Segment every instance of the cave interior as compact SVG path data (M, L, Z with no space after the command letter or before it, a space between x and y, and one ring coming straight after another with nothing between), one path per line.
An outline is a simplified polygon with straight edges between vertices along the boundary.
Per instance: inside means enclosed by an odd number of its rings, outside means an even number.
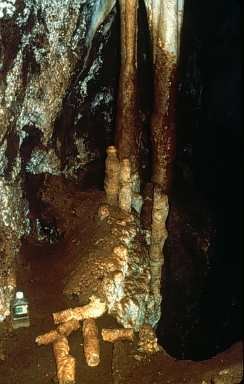
M106 302L107 314L100 319L99 328L133 328L136 334L143 324L151 324L161 349L148 363L136 352L138 366L126 360L132 353L127 343L101 347L101 370L92 372L84 365L76 383L173 383L177 384L240 383L242 324L242 267L243 259L242 236L241 101L241 68L240 1L146 0L59 0L12 0L0 2L0 333L0 368L7 379L0 383L51 383L56 374L54 364L45 348L35 346L35 337L53 328L52 313L69 308L86 305L93 296ZM15 331L11 329L11 301L16 290L24 292L29 302L31 326ZM203 375L212 368L198 365L202 361L209 361L229 350L236 371L224 381ZM80 341L72 333L73 353L79 353ZM186 361L196 362L189 374ZM38 361L38 369L32 359L33 354ZM170 358L179 363L173 367Z

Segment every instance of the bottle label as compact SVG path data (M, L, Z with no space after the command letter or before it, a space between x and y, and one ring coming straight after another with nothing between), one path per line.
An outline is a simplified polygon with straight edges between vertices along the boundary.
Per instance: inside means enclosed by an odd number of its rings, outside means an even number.
M27 314L28 312L28 305L18 305L20 306L16 306L14 312L15 310L15 314L18 315Z

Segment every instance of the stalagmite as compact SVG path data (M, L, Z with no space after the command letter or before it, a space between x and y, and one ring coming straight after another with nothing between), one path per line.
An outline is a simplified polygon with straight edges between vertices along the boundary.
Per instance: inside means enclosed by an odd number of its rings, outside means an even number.
M108 204L115 206L119 205L118 204L119 183L120 167L119 161L117 157L117 151L115 147L110 145L107 149L107 157L105 163L105 173L106 171L104 186L106 193L106 197Z
M120 172L120 177L119 198L119 207L123 210L129 213L131 212L132 196L132 192L131 171L131 165L129 159L124 159L121 161Z
M80 324L78 320L71 320L66 322L59 325L56 330L52 330L47 333L44 334L37 337L35 341L39 345L46 345L52 343L61 335L65 336L69 336L72 332L77 330L80 328Z
M81 307L71 308L60 312L54 313L53 314L54 324L58 324L66 322L70 320L83 320L89 318L97 318L103 315L106 311L106 303L102 302L99 298L92 296L90 299L90 303L86 305Z
M126 329L122 329L124 328L120 329L102 329L102 336L103 340L109 342L114 343L120 341L133 341L134 333L133 329L130 328Z
M57 375L59 384L71 384L75 383L75 360L69 353L69 346L67 338L63 336L61 336L56 340L54 341L53 346L53 350L56 362L57 370Z
M160 187L156 186L154 189L153 203L152 216L151 239L150 249L149 254L150 254L151 276L151 292L156 296L160 296L161 278L161 272L162 266L164 262L163 252L163 247L168 234L166 226L166 221L168 214L169 208L167 195L162 192Z
M145 324L140 328L139 332L139 336L138 349L140 352L147 353L154 353L159 351L160 350L159 346L157 342L157 338L153 329L151 325L147 324Z
M140 146L138 122L137 103L138 96L137 83L137 43L138 27L137 22L138 0L120 0L121 39L121 65L120 72L119 91L117 105L116 130L116 145L118 149L119 160L127 158L131 161L132 169L133 191L139 192L140 188L140 183L138 171L139 145Z
M98 336L98 330L94 319L87 319L83 321L83 325L82 332L83 330L84 347L84 353L86 360L87 364L91 367L98 366L100 362L100 348Z

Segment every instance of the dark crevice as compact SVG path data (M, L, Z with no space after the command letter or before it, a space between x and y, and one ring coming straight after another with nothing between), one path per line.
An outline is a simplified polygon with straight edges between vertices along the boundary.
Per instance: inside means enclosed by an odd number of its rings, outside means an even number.
M158 338L171 355L181 358L200 360L208 358L223 350L242 337L242 314L241 271L243 248L241 231L243 227L241 218L242 194L241 152L240 145L241 130L240 101L241 97L240 82L241 77L240 58L240 5L238 1L231 2L194 2L189 0L185 2L185 11L182 36L182 45L178 71L179 82L177 108L177 154L175 163L174 180L171 208L168 220L169 235L165 248L165 260L163 284L162 290L164 297L162 308L163 315L158 327Z
M150 37L149 28L147 18L147 14L144 2L145 1L139 0L138 19L138 55L137 59L138 63L138 76L139 108L139 114L140 126L142 127L140 160L141 166L142 190L146 183L150 182L152 173L152 149L150 135L150 120L153 108L153 59L152 44Z

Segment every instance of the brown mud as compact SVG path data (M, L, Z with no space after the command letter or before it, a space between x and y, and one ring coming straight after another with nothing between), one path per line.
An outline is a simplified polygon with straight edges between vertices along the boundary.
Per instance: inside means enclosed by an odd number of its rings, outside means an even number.
M78 188L72 184L63 187L57 178L49 178L42 199L49 200L48 211L54 215L54 205L57 225L63 235L60 241L53 245L39 242L30 237L24 241L18 261L17 289L23 290L30 303L31 327L12 330L9 320L0 325L0 384L48 384L57 383L55 363L51 346L38 347L35 343L35 338L39 335L54 328L52 313L76 305L76 298L66 298L63 294L65 279L79 259L86 251L92 247L94 239L94 219L99 205L104 197L103 192L93 191L80 192ZM150 356L145 356L136 352L136 341L132 343L126 342L120 343L115 347L109 343L102 342L101 335L101 364L97 367L88 367L85 362L82 345L83 341L81 331L77 330L69 338L71 353L76 359L76 383L81 384L150 384L160 384L165 383L178 384L185 383L192 384L215 383L212 378L222 371L219 383L238 384L241 380L242 344L238 343L234 345L228 350L214 358L201 362L195 362L183 360L176 360L169 356L163 351ZM104 327L117 327L116 321L107 315L97 320L99 331ZM57 196L52 207L50 196Z

